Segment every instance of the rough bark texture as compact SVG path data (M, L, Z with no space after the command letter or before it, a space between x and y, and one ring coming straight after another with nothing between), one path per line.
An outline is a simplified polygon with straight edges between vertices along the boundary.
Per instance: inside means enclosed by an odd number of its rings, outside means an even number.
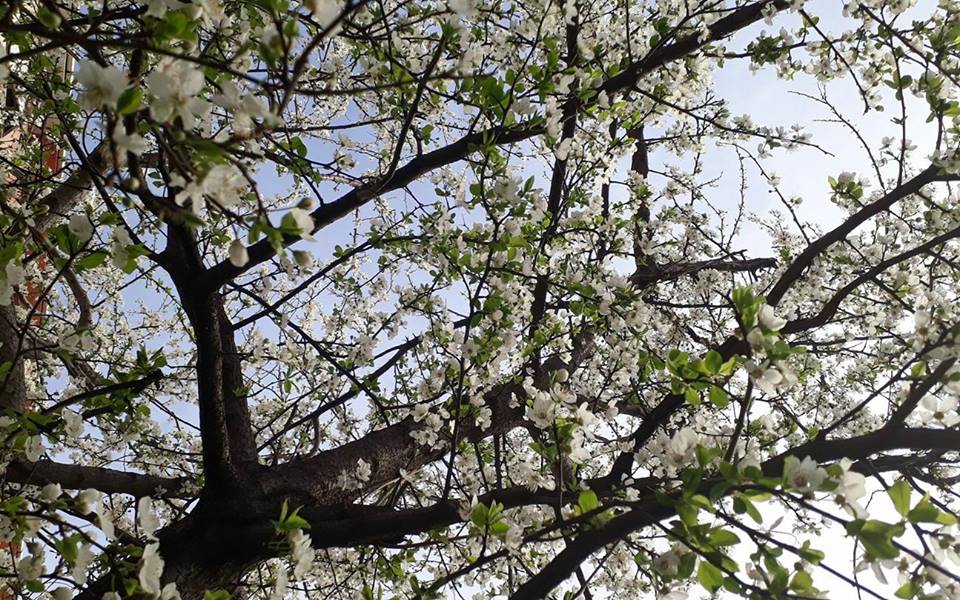
M22 355L22 350L14 306L0 306L0 365L10 364L9 370L0 379L0 411L6 409L21 410L25 407L26 393L24 374L24 363Z

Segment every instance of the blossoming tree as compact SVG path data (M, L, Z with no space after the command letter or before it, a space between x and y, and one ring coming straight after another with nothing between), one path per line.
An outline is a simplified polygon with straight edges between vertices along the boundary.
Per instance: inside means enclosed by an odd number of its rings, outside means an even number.
M2 114L0 228L0 578L4 597L105 598L678 598L716 593L753 598L822 598L831 589L862 597L959 598L957 512L960 202L953 188L960 172L960 10L954 0L916 7L908 0L840 3L773 0L627 1L348 0L13 0L0 7ZM770 160L830 152L801 122L760 123L729 108L749 87L720 93L716 77L741 64L776 78L785 89L803 80L822 86L808 101L826 112L831 127L858 140L862 156L833 155L834 172L807 169L819 198L795 198L769 169ZM718 185L711 163L721 154L736 157L733 185ZM858 126L879 114L884 138ZM799 200L833 208L810 218Z

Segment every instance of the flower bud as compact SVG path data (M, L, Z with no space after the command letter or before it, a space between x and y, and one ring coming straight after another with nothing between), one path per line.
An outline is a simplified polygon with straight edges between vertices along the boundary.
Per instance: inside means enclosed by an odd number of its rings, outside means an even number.
M240 239L234 239L229 246L229 260L232 265L239 268L245 266L249 261L249 256L245 245Z
M301 268L308 269L313 265L314 261L313 256L308 252L300 250L293 251L294 258L296 262Z

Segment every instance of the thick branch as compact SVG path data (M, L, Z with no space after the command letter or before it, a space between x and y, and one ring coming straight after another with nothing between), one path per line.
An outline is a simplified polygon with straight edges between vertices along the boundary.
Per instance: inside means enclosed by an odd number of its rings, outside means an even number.
M10 364L6 373L0 373L0 414L8 409L21 410L26 406L26 387L24 377L24 363L21 349L20 329L17 324L15 306L0 306L0 365Z
M66 489L81 489L92 488L105 493L120 493L140 497L145 496L187 498L195 496L185 490L184 485L188 480L184 478L168 478L104 468L60 463L47 460L33 462L17 460L9 464L5 474L6 481L16 483L42 486L48 483L56 483Z
M630 278L631 282L639 286L643 286L666 281L671 281L687 275L692 275L707 270L711 270L723 272L754 272L765 269L775 268L777 263L775 258L756 258L752 259L731 260L727 259L714 259L691 262L681 262L665 265L646 265L636 271Z
M67 214L72 207L81 199L84 194L93 189L95 176L99 176L108 167L107 156L109 149L107 142L101 142L89 154L85 165L79 168L45 196L38 203L46 207L46 212L36 216L34 226L41 231Z
M398 423L372 432L360 439L320 453L312 457L278 466L267 475L271 486L279 495L285 493L305 497L324 504L336 504L350 500L356 493L337 488L336 481L341 471L354 472L359 458L371 464L373 472L367 487L374 488L398 477L400 469L410 471L440 458L449 449L450 439L441 440L438 448L419 447L410 435L422 426L409 417ZM492 389L486 396L487 405L492 409L491 426L484 431L475 425L463 426L461 439L478 440L499 433L506 433L523 423L523 408L511 407L509 402L515 393L522 393L522 387L516 384L503 384Z
M169 230L168 245L163 254L167 269L173 279L194 333L197 351L196 366L199 416L203 447L204 469L209 482L216 484L235 483L239 473L238 464L256 461L256 451L246 398L243 394L243 380L240 356L235 344L233 330L225 311L223 298L220 294L208 291L199 279L203 275L203 266L193 231L179 226L171 226Z

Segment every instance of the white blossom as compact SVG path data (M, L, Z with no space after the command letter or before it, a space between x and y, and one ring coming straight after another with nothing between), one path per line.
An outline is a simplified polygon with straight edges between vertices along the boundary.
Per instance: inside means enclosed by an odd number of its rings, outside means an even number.
M137 508L138 524L142 533L149 539L153 539L155 533L159 526L152 499L148 497L143 497L138 500Z
M63 491L60 485L56 483L47 483L41 490L41 498L46 502L51 503L57 500L62 495Z
M534 397L532 405L527 407L525 415L527 419L533 422L539 429L546 429L553 426L556 416L556 405L553 399L547 394L538 393Z
M314 260L313 256L309 252L301 250L295 250L293 253L295 261L300 267L304 269L308 269L314 264Z
M39 579L44 571L44 550L42 545L38 543L28 543L27 546L30 553L19 560L16 565L17 575L22 581L33 581Z
M159 553L159 544L155 543L150 543L144 547L138 574L138 580L140 585L146 593L152 596L159 596L162 590L161 581L164 566L164 562Z
M858 472L850 470L851 462L847 458L838 462L843 472L838 481L838 485L833 491L836 502L855 518L866 518L867 512L858 501L866 495L865 477Z
M37 435L33 435L28 438L24 451L25 456L29 461L34 462L40 459L44 452L43 442L41 436Z
M136 155L140 155L144 153L149 149L149 145L143 137L136 133L128 133L120 126L115 127L111 136L116 148L117 154L124 158L127 153L131 153Z
M761 306L758 315L760 324L767 330L777 332L786 324L787 321L777 316L772 306L765 304Z
M50 594L53 600L69 600L73 597L73 593L70 588L61 586L56 588L52 590Z
M308 212L296 207L290 210L288 214L292 222L299 233L300 237L307 240L313 240L312 232L315 225L312 217Z
M229 249L229 262L234 266L238 268L244 267L249 261L249 256L246 246L242 240L236 239L231 242Z
M83 433L85 427L83 417L74 411L64 408L61 413L61 417L64 422L64 430L67 435L72 438L80 437Z
M783 471L784 481L792 490L804 493L816 491L823 483L827 477L826 471L818 466L817 462L807 455L802 461L795 456L791 455L785 459Z
M85 585L86 583L90 566L97 556L91 550L91 546L89 542L82 542L78 547L76 560L74 562L71 571L71 576L78 585Z
M938 398L932 395L926 395L920 401L920 410L919 412L921 420L925 425L936 423L948 428L960 423L960 413L958 413L958 398L952 395L945 398Z
M287 538L294 564L293 579L298 580L303 578L312 568L315 552L312 547L310 536L305 533L300 529L294 529L288 533Z
M195 63L166 56L145 79L149 91L155 98L150 104L151 116L158 121L165 122L179 116L188 128L192 128L196 118L205 114L209 107L207 102L197 97L204 85L203 73Z
M94 230L93 224L85 212L78 212L71 216L68 223L68 229L78 238L81 243L86 243L92 237Z
M287 587L289 582L286 571L281 570L277 573L274 585L268 600L282 600L286 597Z
M80 61L76 74L76 80L85 88L80 100L84 107L90 109L106 108L110 109L115 108L119 99L129 84L127 74L112 65L102 66L92 61Z
M343 8L341 3L337 0L305 0L304 5L309 11L320 26L325 28L331 25L340 14Z
M683 428L679 430L670 438L665 447L664 462L667 466L675 468L683 466L691 460L694 455L696 447L700 442L700 436L691 428Z
M683 544L675 543L668 551L658 554L653 561L653 567L660 573L667 576L672 576L676 574L680 564L680 562L684 555L690 552Z
M101 496L100 491L93 489L85 489L79 493L75 499L76 510L82 515L87 515L96 510L100 502Z

